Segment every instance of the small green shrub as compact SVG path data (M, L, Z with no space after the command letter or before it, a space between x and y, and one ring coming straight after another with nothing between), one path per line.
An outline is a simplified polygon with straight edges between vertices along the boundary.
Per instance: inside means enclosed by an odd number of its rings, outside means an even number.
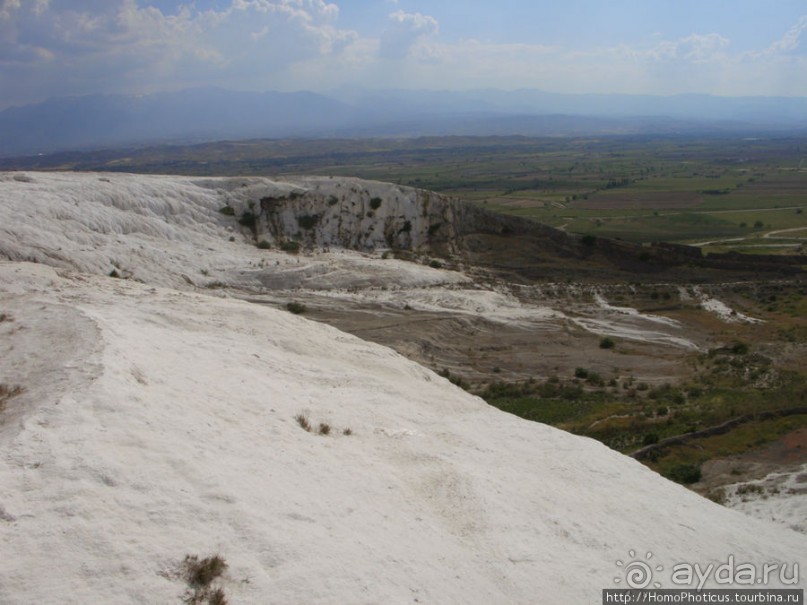
M262 241L258 242L257 247L260 249L271 249L272 247L271 243L265 240L260 240Z
M299 253L301 246L299 242L291 240L281 243L280 246L281 250L291 253Z
M241 215L238 221L240 225L249 228L254 231L257 225L257 217L253 212L249 210L245 210Z
M298 217L297 221L299 226L303 229L309 230L314 228L318 222L321 216L314 214L316 215L305 215Z
M659 439L659 433L651 432L644 435L642 442L643 446L647 446L658 443Z
M288 311L294 314L302 314L306 312L307 308L305 304L296 301L292 301L287 303L286 307Z
M348 436L354 435L352 429L348 427L343 430L343 435Z
M599 373L591 371L589 371L587 375L586 380L589 384L602 387L605 383L603 379Z
M741 342L737 342L733 344L730 350L732 354L739 355L746 355L749 351L749 347L747 343Z
M575 369L574 377L582 379L586 379L587 378L589 374L588 370L584 368L579 367Z
M370 206L373 210L377 210L381 205L383 200L379 197L373 197L370 201Z
M331 428L329 424L325 423L320 423L318 429L318 434L325 436L329 435L331 431Z
M698 482L702 477L702 473L700 467L690 464L679 464L669 469L666 475L668 478L676 482L687 485Z
M609 337L605 337L600 340L599 347L602 349L613 349L615 346L615 341Z
M219 209L219 213L226 216L234 216L235 212L234 208L228 205L226 205Z

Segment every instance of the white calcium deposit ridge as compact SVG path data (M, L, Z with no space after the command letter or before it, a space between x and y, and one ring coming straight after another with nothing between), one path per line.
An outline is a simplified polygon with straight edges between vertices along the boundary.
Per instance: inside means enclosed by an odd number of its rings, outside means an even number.
M806 564L807 536L714 504L597 442L505 414L391 350L280 310L229 298L204 287L208 279L259 289L265 276L319 262L342 288L352 268L389 262L358 255L321 254L302 258L256 248L218 212L224 193L193 178L30 173L0 175L0 257L0 330L0 381L11 394L0 404L0 603L11 605L181 603L189 587L176 571L186 555L222 555L229 567L217 582L233 604L596 604L626 571L615 563L632 550L651 553L662 567L657 579L669 587L672 563L721 564L732 554L740 562ZM419 288L467 288L463 275L402 263L417 303L457 307L454 296L428 298ZM127 281L106 276L113 268L130 274ZM296 418L307 417L313 431L304 430Z

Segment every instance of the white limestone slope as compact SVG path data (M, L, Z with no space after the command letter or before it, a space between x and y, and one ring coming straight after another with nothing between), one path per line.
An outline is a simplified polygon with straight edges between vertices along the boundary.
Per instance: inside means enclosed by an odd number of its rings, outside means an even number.
M478 288L462 273L391 259L340 249L297 255L257 248L250 232L239 227L236 219L242 212L259 206L262 199L287 199L275 219L287 223L287 232L292 233L298 216L313 213L324 204L334 216L321 216L315 231L304 236L318 245L335 245L342 241L362 246L384 245L384 224L412 223L412 231L395 235L417 244L441 216L446 233L452 229L447 218L461 212L460 206L441 204L424 192L376 182L308 177L278 181L262 178L211 178L81 173L0 173L0 258L37 262L99 275L114 274L146 283L184 289L232 287L244 291L316 291L318 295L376 303L462 314L539 329L571 323L593 333L680 348L698 348L672 320L607 305L602 297L595 306L562 301L565 310L547 308L545 300L531 305L507 293ZM372 220L366 216L374 199L383 199ZM231 207L236 217L221 215L220 208ZM288 199L294 193L296 208L290 209ZM331 196L340 200L333 207L327 205ZM423 207L438 214L423 216Z
M600 603L600 590L625 572L614 564L632 549L651 552L664 569L655 578L670 587L669 569L677 562L722 563L732 554L738 562L805 564L805 536L715 505L598 443L502 413L392 351L283 312L239 302L21 263L0 263L0 310L7 318L0 326L3 346L0 382L24 386L26 392L8 401L0 429L0 546L2 603L179 603L186 585L170 573L186 554L221 554L230 566L222 585L232 603L303 604L328 603ZM305 432L294 420L300 413L334 428L328 437Z
M245 288L297 288L316 284L317 289L377 285L393 276L399 285L425 286L466 281L463 276L390 259L368 272L367 261L358 254L335 254L301 258L274 250L257 250L250 234L238 226L236 218L222 215L219 210L228 205L238 216L265 197L303 191L319 197L318 183L307 179L291 182L257 178L213 178L81 173L0 173L0 258L38 262L105 276L114 270L118 275L147 283L186 289L190 286L224 285ZM369 183L373 194L399 190L391 184ZM344 190L349 192L352 180L346 178ZM338 184L323 181L338 191ZM349 198L343 203L350 208L353 199Z
M633 550L664 566L654 579L669 588L674 563L722 564L732 555L739 562L789 564L806 568L807 536L717 506L595 442L504 414L392 351L282 311L188 291L211 280L249 288L270 281L331 289L394 278L424 305L475 312L460 295L423 292L423 287L467 282L465 276L399 262L339 253L301 258L256 249L217 212L223 200L245 200L286 185L263 180L30 173L0 175L0 256L11 260L0 262L0 384L24 388L0 410L0 604L179 603L187 586L174 573L184 556L220 553L230 565L222 584L232 604L465 604L600 603L600 589L625 584L625 568L615 565ZM475 299L485 313L493 305L521 322L531 318L512 301L481 294ZM334 428L327 437L304 432L294 419L300 413ZM105 276L114 268L133 278L119 281Z

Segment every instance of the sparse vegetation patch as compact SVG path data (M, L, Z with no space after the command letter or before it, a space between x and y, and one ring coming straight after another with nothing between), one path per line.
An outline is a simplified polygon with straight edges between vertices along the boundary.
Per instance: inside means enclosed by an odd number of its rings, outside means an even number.
M297 220L300 227L307 230L313 229L319 221L320 216L316 214L314 215L307 215L299 216Z
M254 231L256 227L257 217L252 210L245 210L241 215L239 219L239 224L250 229Z
M605 337L600 340L599 347L602 349L613 349L616 343L611 337Z
M287 303L286 307L288 311L294 314L302 314L306 312L307 308L305 304L296 301L292 301Z
M320 422L315 426L311 421L306 414L302 414L295 415L295 420L300 427L306 432L322 436L328 436L333 434L334 429L329 422ZM354 434L352 429L350 427L342 429L341 434L345 436L350 436Z
M312 432L312 427L310 422L306 415L302 414L298 414L295 419L299 426L304 430L308 432Z
M0 412L4 411L6 405L9 400L17 396L23 392L23 388L17 385L13 386L8 385L0 382Z
M673 481L687 485L700 481L702 475L699 467L692 464L679 464L666 469L665 475Z
M228 566L223 557L216 555L200 559L197 555L187 555L179 567L177 575L188 584L188 589L183 597L183 602L187 605L227 605L228 601L222 586L214 586L213 582L222 576Z

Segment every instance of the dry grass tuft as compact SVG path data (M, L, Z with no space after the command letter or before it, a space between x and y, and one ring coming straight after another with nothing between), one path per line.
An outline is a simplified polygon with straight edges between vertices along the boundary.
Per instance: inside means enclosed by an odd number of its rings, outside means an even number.
M308 432L312 432L312 427L310 422L308 418L303 414L298 414L295 418L299 426Z
M223 588L211 586L212 582L221 576L228 567L224 558L219 555L215 555L201 559L196 555L186 555L181 565L178 573L187 583L189 588L183 598L185 605L227 605L227 601Z
M14 386L10 386L0 382L0 413L4 410L7 402L14 397L15 397L22 393L25 390L20 386L16 385Z

